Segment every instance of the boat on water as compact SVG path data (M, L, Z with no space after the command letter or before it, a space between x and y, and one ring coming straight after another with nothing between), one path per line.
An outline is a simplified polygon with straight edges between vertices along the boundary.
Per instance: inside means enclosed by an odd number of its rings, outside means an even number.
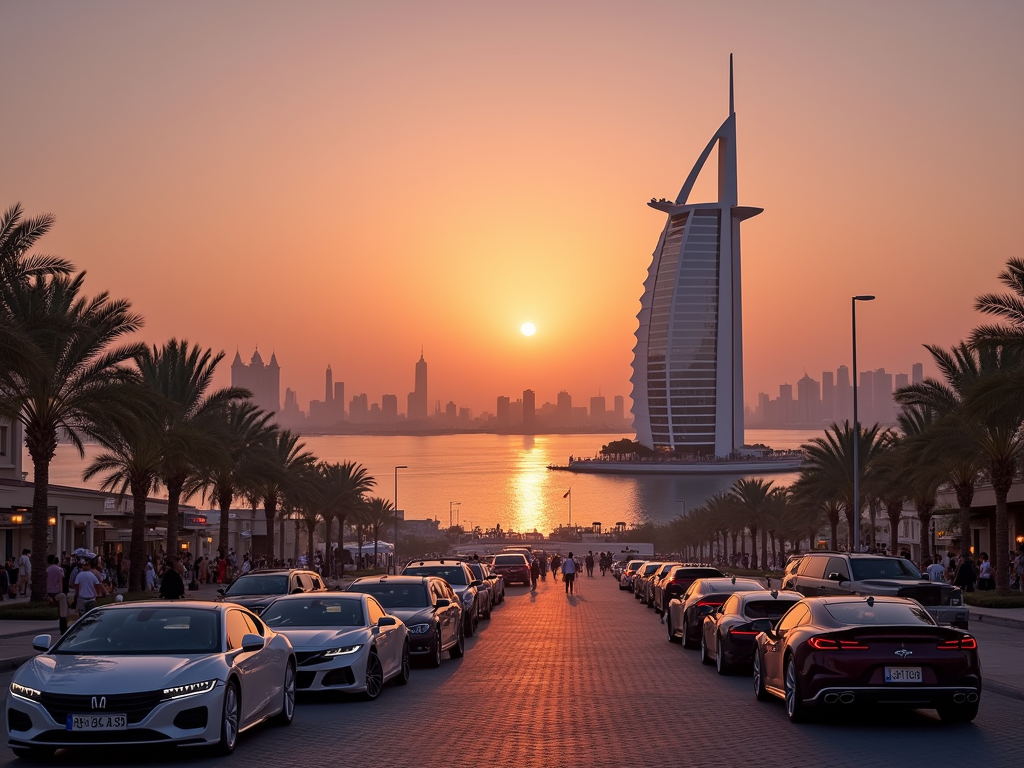
M640 475L663 474L706 475L724 475L777 474L798 471L806 458L798 452L788 452L782 457L750 457L693 461L679 460L638 460L574 459L565 465L548 465L549 470L596 474L623 474Z

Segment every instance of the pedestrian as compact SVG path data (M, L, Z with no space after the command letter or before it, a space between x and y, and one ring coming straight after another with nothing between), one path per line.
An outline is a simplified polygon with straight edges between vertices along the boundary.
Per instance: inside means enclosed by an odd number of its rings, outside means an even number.
M184 569L183 564L180 557L173 555L167 557L166 567L162 576L160 586L160 596L165 599L180 599L184 597L185 593L185 589L183 577Z
M968 552L963 552L952 583L966 592L973 592L977 578L977 573L973 560Z
M1014 562L1015 578L1014 585L1019 589L1024 590L1024 545L1021 545L1019 552Z
M944 579L946 569L945 568L940 560L927 566L926 571L930 580L934 582L942 582Z
M19 596L24 596L28 593L31 573L30 549L23 549L22 554L18 561L18 570L17 587Z
M242 576L250 572L252 567L249 554L248 552L243 555L243 563L241 569Z
M566 594L574 594L574 584L576 573L576 567L572 551L561 564L562 571Z
M540 570L541 580L546 582L546 577L548 569L548 562L547 557L542 555L538 558Z
M146 564L145 573L145 587L147 591L155 591L156 587L156 573L151 559L149 559Z
M532 562L530 567L531 573L532 591L536 591L539 578L541 573L540 558L535 557Z
M222 552L217 563L218 583L226 583L228 579L227 572L228 561Z
M593 578L594 563L595 564L593 553L591 549L585 557L585 564L587 576Z
M80 617L96 606L97 597L107 594L102 582L93 568L93 561L85 559L74 581L75 591L75 603Z
M985 591L994 589L994 586L991 561L990 563L987 553L983 552L979 555L978 572L978 577L977 581L979 591Z

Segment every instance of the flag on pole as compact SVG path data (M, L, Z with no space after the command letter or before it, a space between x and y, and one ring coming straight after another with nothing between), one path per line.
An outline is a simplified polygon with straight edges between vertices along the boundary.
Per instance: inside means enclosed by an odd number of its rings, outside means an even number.
M571 487L563 496L563 498L567 498L571 493Z

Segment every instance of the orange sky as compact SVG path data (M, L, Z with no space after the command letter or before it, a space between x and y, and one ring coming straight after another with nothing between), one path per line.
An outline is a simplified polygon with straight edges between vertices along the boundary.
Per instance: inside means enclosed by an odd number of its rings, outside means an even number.
M430 367L430 398L494 411L494 396L533 387L542 403L566 387L582 405L594 394L627 394L641 287L665 217L644 205L652 197L675 197L692 163L727 113L727 54L736 55L740 203L766 208L743 229L746 397L849 362L849 296L871 292L879 299L858 312L861 366L899 372L926 358L922 342L954 343L977 321L972 297L997 287L995 276L1008 256L1023 256L1024 4L1017 2L915 2L235 3L5 3L0 6L0 67L6 75L0 207L21 200L29 213L53 212L59 224L40 246L89 270L88 288L130 298L147 319L146 341L182 336L229 353L277 352L284 385L298 390L301 407L321 394L327 362L351 394L397 393L402 411L422 344ZM517 329L528 319L539 331L528 340Z

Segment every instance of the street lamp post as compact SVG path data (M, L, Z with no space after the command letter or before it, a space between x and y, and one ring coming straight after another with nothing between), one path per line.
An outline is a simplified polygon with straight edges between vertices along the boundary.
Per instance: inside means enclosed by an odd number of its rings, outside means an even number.
M453 514L452 509L453 505L461 505L461 502L457 501L450 501L450 510L449 531L453 526Z
M853 462L854 466L853 483L853 524L852 539L854 552L860 552L860 499L859 495L860 475L859 447L860 433L858 414L857 371L856 305L858 301L872 301L876 297L872 295L857 295L852 297L851 303L852 311L852 344L853 366L852 370L853 386Z
M397 552L398 530L398 519L399 509L397 501L397 492L398 470L409 468L405 465L400 465L394 467L394 501L395 505L394 518L393 562L394 572L396 575L398 573L397 569L398 557Z

